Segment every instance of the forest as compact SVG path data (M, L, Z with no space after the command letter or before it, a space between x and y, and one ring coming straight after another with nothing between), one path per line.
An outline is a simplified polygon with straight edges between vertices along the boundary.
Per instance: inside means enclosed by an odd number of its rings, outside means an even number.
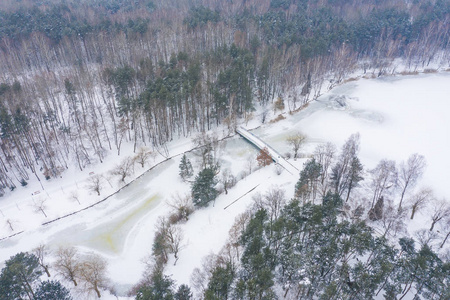
M194 299L194 290L200 299L373 299L382 295L387 299L404 299L414 293L414 299L450 299L450 267L448 258L441 258L429 245L437 226L446 234L442 247L450 235L448 218L450 206L437 202L431 224L416 241L409 237L397 238L406 217L413 219L416 212L434 200L430 191L422 190L406 200L405 194L418 182L425 165L424 158L416 153L398 167L394 161L383 160L365 175L358 157L359 135L351 136L339 152L329 144L319 146L300 172L293 199L287 199L280 188L255 196L253 206L237 218L227 243L219 254L213 254L192 274L192 286L179 285L163 272L171 254L178 261L181 237L176 224L187 221L194 211L210 205L220 193L227 193L236 183L237 178L225 173L219 181L215 153L217 138L204 133L223 126L232 134L240 122L258 118L264 125L268 115L283 111L296 113L324 93L341 84L353 80L354 71L361 71L367 79L396 74L411 75L421 70L435 72L434 66L449 65L450 1L343 0L135 0L64 0L2 0L0 7L0 198L33 180L41 181L64 177L67 169L85 170L90 165L102 163L110 156L119 156L128 143L143 166L151 152L142 152L143 146L168 157L167 143L180 137L192 137L203 169L195 176L189 158L182 156L179 176L191 185L192 202L179 198L173 214L158 221L152 248L153 263L128 295L136 299ZM40 282L39 278L54 272L74 286L80 285L100 298L107 284L106 263L100 256L79 254L77 248L59 248L51 268L47 263L48 249L41 247L29 252L21 252L7 260L0 276L0 299L72 299L68 289L56 280ZM370 188L362 205L349 201L364 176L369 176ZM296 158L303 136L292 136L289 140ZM272 163L263 150L256 159L261 168ZM385 196L391 186L400 203L395 207ZM124 183L129 171L125 164L117 173ZM365 216L378 226L368 225ZM100 194L98 183L92 189ZM215 188L220 180L221 192Z
M171 200L171 214L158 217L149 261L141 278L128 293L128 297L138 300L242 299L373 299L380 297L387 299L448 299L450 295L450 267L449 252L439 253L450 236L450 205L434 196L431 190L422 188L410 195L422 176L427 163L422 155L414 154L400 164L383 158L373 169L365 170L359 160L360 136L351 135L339 151L330 143L317 145L311 158L306 160L295 187L294 198L288 199L283 188L273 186L264 193L257 193L252 196L252 205L236 217L231 227L225 244L217 254L212 253L205 257L201 266L195 268L191 276L191 285L177 283L165 272L169 260L176 265L184 246L183 228L179 225L188 224L192 216L214 203L220 193L227 193L242 179L225 172L218 176L216 148L219 143L210 143L211 147L197 148L196 153L202 162L202 169L195 177L190 159L184 154L179 163L179 176L184 180L191 180L191 195L186 197L179 196ZM72 246L60 246L57 250L42 244L29 252L21 252L9 258L0 273L0 299L72 300L71 292L58 280L48 280L54 276L82 293L77 300L92 294L99 298L108 291L114 295L115 291L108 278L106 258L94 253L85 253ZM423 228L410 236L406 232L407 219L413 220L419 211L425 211L427 206L432 207L429 228ZM253 166L253 173L274 163L262 149L257 158L258 166ZM292 140L302 143L301 136L293 136ZM301 147L292 142L294 154ZM368 183L365 188L359 185L365 178ZM219 181L222 188L216 188Z
M413 73L419 68L426 68L431 61L448 61L449 1L443 1L298 1L273 0L269 1L165 1L160 3L149 1L20 1L8 0L0 3L0 67L3 71L0 80L0 126L1 142L0 165L0 190L2 194L28 182L31 177L44 180L62 176L68 167L82 170L88 165L102 161L110 152L119 154L124 141L133 143L135 152L142 145L164 150L165 144L176 136L189 136L196 132L208 130L222 123L233 129L238 118L251 118L255 107L266 107L268 111L286 107L292 112L319 96L323 92L350 78L353 70L360 69L373 77L396 72L393 62L399 58L404 60L409 71Z

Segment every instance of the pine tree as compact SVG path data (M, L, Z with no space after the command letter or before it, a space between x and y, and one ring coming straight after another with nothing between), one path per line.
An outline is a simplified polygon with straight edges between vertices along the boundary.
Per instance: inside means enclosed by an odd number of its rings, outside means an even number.
M216 178L216 170L213 168L205 168L199 173L195 179L195 181L192 185L192 190L191 188L192 195L192 199L195 206L203 207L207 206L209 202L215 200L219 192L215 188L215 186L218 182Z
M36 281L38 280L42 273L40 269L38 258L35 255L24 252L20 252L5 262L5 266L0 275L0 290L2 291L0 294L0 300L21 299L24 297L28 297L30 299L34 299L33 287Z
M72 298L68 289L63 286L59 281L45 281L41 283L35 294L35 300L72 300Z
M353 188L357 187L360 181L364 179L362 176L363 168L362 164L361 164L359 159L356 156L352 158L352 163L351 161L350 169L347 175L347 180L345 180L346 184L345 188L347 189L346 202L347 202L350 196L350 194Z
M186 156L186 154L184 154L181 160L179 167L179 174L182 178L184 181L186 178L190 178L193 174L193 169L192 165L190 161Z
M174 291L173 293L174 282L171 278L165 275L161 271L157 271L151 276L151 280L150 284L139 289L136 296L136 300L174 300Z
M179 286L177 291L175 295L175 300L189 300L193 299L193 295L189 286L184 284L183 284Z
M318 181L320 177L321 173L322 166L313 158L313 159L307 161L304 165L303 169L300 173L300 178L295 187L295 193L296 197L304 198L302 199L307 200L311 195L313 200L314 200L316 194Z
M229 294L234 277L235 276L234 271L230 263L227 263L225 267L219 265L212 271L212 275L209 281L207 289L205 292L204 299L207 300L223 299L227 299Z
M337 162L332 168L331 181L334 187L334 192L342 196L344 191L348 189L349 185L349 182L352 178L351 174L352 164L357 158L357 154L359 150L359 133L350 136L349 138L343 146L342 150Z

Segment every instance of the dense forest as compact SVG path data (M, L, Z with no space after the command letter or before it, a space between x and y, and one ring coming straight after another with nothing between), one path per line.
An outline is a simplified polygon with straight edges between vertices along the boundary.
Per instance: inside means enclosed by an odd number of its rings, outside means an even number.
M7 0L0 3L0 132L1 142L0 165L0 193L15 189L17 185L26 185L32 176L40 180L61 176L68 167L76 167L82 170L89 164L102 162L111 151L119 154L124 142L132 143L135 150L143 145L164 150L167 142L178 136L188 136L195 132L208 130L223 123L232 131L238 119L255 117L251 112L262 106L266 112L286 108L293 112L326 90L350 78L353 70L361 70L370 77L399 72L411 72L448 62L450 1L309 1L305 0L225 1L131 1L55 1ZM397 70L394 61L399 58L403 60L402 69Z

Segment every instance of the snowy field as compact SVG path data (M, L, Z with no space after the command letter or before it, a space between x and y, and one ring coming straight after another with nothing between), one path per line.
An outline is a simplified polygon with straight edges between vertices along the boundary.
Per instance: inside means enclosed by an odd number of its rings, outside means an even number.
M36 182L0 198L0 240L0 262L21 251L29 251L42 243L54 250L61 246L75 245L82 252L96 252L108 260L108 275L119 294L123 294L140 279L145 266L144 262L151 252L155 224L159 216L167 215L171 208L166 203L175 195L189 193L190 185L182 181L178 175L178 167L182 153L194 147L189 139L180 139L169 144L169 155L174 157L158 165L115 195L88 209L46 225L42 224L91 205L120 188L115 178L110 184L105 181L100 197L86 189L89 173L104 174L119 161L112 154L109 161L84 172L72 171L61 179L43 182L44 189ZM366 170L375 167L379 160L386 158L394 160L399 164L415 152L424 155L427 161L427 169L419 185L430 186L438 197L450 200L449 184L446 172L450 167L450 159L448 155L450 148L450 74L445 73L355 81L339 86L309 105L306 109L279 122L264 125L253 132L281 154L291 151L286 141L287 137L298 130L308 136L308 142L301 151L302 157L307 157L319 143L330 141L337 145L338 149L351 134L359 132L361 137L361 151L359 156ZM200 267L204 257L211 253L218 253L228 237L228 232L236 216L252 204L252 196L256 193L263 193L275 185L285 189L287 198L292 197L298 174L293 176L286 172L276 175L275 165L252 172L226 194L220 195L213 206L196 211L187 223L180 225L184 233L183 247L179 254L180 258L175 267L173 256L169 261L165 272L179 283L190 283L190 277L194 267ZM221 143L220 155L222 168L229 168L235 176L248 169L248 157L256 157L257 151L237 135ZM428 227L429 222L427 212L418 212L413 228ZM306 158L289 161L300 169ZM164 160L163 156L157 156L146 169ZM260 120L256 117L246 128L257 127ZM102 299L117 299L105 291ZM137 165L135 177L145 170ZM38 208L43 201L46 217ZM194 163L196 159L190 152L188 156ZM241 196L254 188L254 190L234 203ZM74 190L81 204L74 200Z

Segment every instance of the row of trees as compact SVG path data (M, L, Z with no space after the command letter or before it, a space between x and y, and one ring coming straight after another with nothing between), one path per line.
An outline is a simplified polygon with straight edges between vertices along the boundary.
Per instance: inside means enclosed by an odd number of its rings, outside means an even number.
M106 261L101 257L92 253L81 256L75 248L59 248L56 253L52 253L46 246L42 245L32 251L34 253L22 252L17 254L6 260L5 265L0 274L0 286L2 293L0 293L0 299L4 300L17 299L44 300L71 300L72 296L68 289L61 284L58 280L51 280L41 281L42 274L45 273L50 279L52 269L57 276L79 288L80 296L83 297L92 293L99 298L101 297L101 290L108 288L108 282L106 272ZM55 260L53 264L49 265L47 260L54 254Z
M319 145L315 150L312 158L305 163L295 190L296 198L305 203L310 202L315 203L331 191L343 199L348 214L358 217L366 213L371 221L377 221L382 220L383 224L381 231L385 234L397 234L405 218L408 211L412 220L416 213L427 208L430 210L430 231L433 231L435 224L440 223L444 232L444 244L446 239L448 223L443 216L450 211L450 205L443 199L437 199L429 188L423 187L419 191L415 189L426 167L426 162L424 157L418 154L413 154L406 160L397 165L395 161L384 159L379 162L375 168L365 171L358 157L359 147L359 134L354 134L346 142L338 155L334 145L330 144Z

